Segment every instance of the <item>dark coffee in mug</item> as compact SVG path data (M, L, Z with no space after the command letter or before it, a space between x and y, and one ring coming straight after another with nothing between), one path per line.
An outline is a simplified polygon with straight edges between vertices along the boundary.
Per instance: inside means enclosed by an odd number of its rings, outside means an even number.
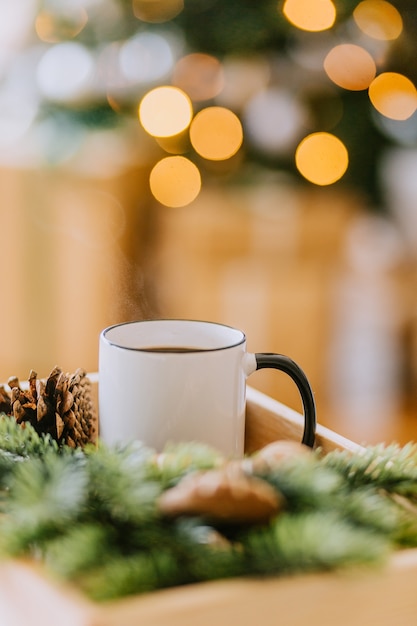
M151 347L139 348L142 350L148 352L174 353L178 353L195 352L202 351L205 349L200 347L170 346L153 346Z

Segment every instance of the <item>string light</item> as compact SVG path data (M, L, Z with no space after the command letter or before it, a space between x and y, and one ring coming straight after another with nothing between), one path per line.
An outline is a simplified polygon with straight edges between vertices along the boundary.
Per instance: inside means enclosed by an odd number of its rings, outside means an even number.
M254 145L265 152L272 155L283 153L293 148L300 136L300 132L308 116L303 106L295 96L286 90L275 87L270 87L259 92L249 101L243 112L243 119L245 124L246 134Z
M168 40L162 33L150 32L141 32L127 40L121 45L119 53L119 66L122 73L130 82L137 83L148 83L159 80L167 76L172 69L174 62L174 55Z
M122 23L127 14L119 3L102 0L58 0L40 8L36 0L21 0L17 3L0 0L7 7L9 24L3 23L4 71L12 65L6 59L18 58L12 51L19 46L30 23L27 42L33 41L33 27L42 44L37 43L30 66L37 82L25 80L40 110L42 99L68 104L68 113L75 103L74 117L83 112L106 116L109 108L100 104L100 98L110 105L110 112L121 116L137 107L141 135L156 148L177 157L192 150L207 161L202 164L206 171L220 172L243 160L246 155L241 148L244 141L262 158L289 156L306 129L332 130L340 118L334 115L335 107L326 106L326 91L337 96L337 116L343 116L344 95L333 86L352 91L365 91L373 108L371 120L379 128L401 129L386 133L394 142L398 132L403 138L405 120L409 129L417 111L417 91L412 81L403 74L382 71L395 41L405 29L400 11L388 0L359 0L349 16L337 16L336 0L281 0L276 6L296 32L285 52L272 60L261 48L258 55L249 44L247 57L222 51L221 60L212 52L191 51L182 31L213 2L199 2L200 7L170 25L155 26L175 19L184 9L184 0L129 0L126 6L132 12L130 25ZM327 173L311 174L302 159L310 145L306 138L297 148L296 163L303 176L316 184L331 184L342 176L348 164L347 150L337 138L322 132L308 136L323 165L325 152L333 145L343 146L346 158L340 157L338 174L328 164ZM121 19L122 28L105 43L108 26ZM300 49L310 61L309 65L301 61ZM14 80L4 80L5 89L16 84ZM199 103L199 111L194 118L193 103ZM12 93L6 103L14 102L19 97ZM220 49L219 41L213 41L211 50ZM92 35L100 45L91 46ZM94 22L99 6L100 22ZM12 106L5 107L9 119ZM18 8L23 2L26 10ZM339 40L335 46L335 33Z
M356 91L367 89L374 78L376 74L376 64L369 52L360 46L352 44L341 44L334 47L327 55L324 61L324 68L326 73L335 84L345 89Z
M399 37L403 29L403 23L402 18L399 12L391 3L384 0L364 0L355 7L353 14L353 18L359 28L368 36L380 40L394 40Z
M194 102L207 100L215 97L222 91L224 84L224 78L222 65L218 59L211 55L200 53L192 53L181 58L175 65L172 78L172 83L187 93Z
M306 31L315 32L326 30L332 27L336 18L336 10L335 6L331 0L285 0L283 8L283 13L290 23L298 28Z
M46 50L37 67L37 82L42 93L48 98L58 101L74 101L83 97L88 92L90 79L94 70L94 60L92 55L86 47L79 43L70 41L57 44Z
M35 30L40 40L49 43L55 43L75 38L84 28L88 21L88 15L83 7L76 7L71 10L68 8L62 13L56 14L43 9L37 16L35 22Z
M178 88L169 86L162 86L149 91L143 98L139 106L139 118L143 127L150 135L158 137L169 137L179 134L189 126L193 114L192 105L188 95Z
M295 158L297 168L304 178L317 185L324 186L332 184L339 180L346 172L348 165L348 152L342 141L332 134L323 132L319 132L311 134L304 138L298 146L296 151Z
M243 140L243 132L241 123L238 117L231 111L223 107L208 107L199 112L192 121L190 129L190 140L196 152L206 159L215 160L223 160L232 157L239 149Z
M181 13L184 8L184 0L133 0L132 5L133 11L135 16L142 21L152 23L161 23L169 21Z
M373 80L369 87L369 97L373 105L379 113L389 118L396 120L405 120L412 116L417 108L417 90L411 80L401 74L392 72L387 72L381 74Z
M162 204L169 207L178 207L185 206L192 202L199 194L201 187L201 177L197 166L188 159L182 156L169 156L159 161L152 170L150 176L150 186L153 196Z
M271 79L271 68L267 59L260 55L252 55L249 57L228 58L223 61L224 86L215 100L221 105L236 110L242 109L249 100L259 92L267 87Z

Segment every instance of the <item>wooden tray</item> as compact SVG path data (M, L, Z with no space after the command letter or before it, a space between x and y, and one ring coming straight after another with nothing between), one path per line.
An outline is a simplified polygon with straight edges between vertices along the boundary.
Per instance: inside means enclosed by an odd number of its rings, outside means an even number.
M369 625L388 626L415 626L417 622L417 550L406 550L396 554L384 570L306 575L263 580L237 579L204 583L165 590L99 605L89 601L74 589L47 578L41 570L26 562L7 562L0 567L0 626L149 626L253 626L257 624L261 626L334 626ZM282 438L301 440L304 419L296 412L252 388L248 388L247 407L246 451L251 452L274 440ZM319 425L317 432L317 444L327 452L336 448L359 449L358 445Z

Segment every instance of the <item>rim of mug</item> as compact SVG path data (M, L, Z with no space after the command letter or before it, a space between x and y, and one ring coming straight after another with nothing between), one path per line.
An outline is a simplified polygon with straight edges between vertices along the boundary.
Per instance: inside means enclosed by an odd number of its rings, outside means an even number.
M156 351L152 349L144 347L130 347L110 339L105 335L116 328L136 324L158 323L162 322L181 323L211 325L234 331L241 334L240 340L219 347L209 348L191 348L185 352L178 350L170 349L164 350L162 349L158 351L161 354L170 354L174 355L183 354L189 354L213 352L230 349L239 346L246 342L246 336L243 331L233 326L218 322L206 320L191 319L183 318L160 318L156 319L148 318L150 319L134 320L113 324L103 329L99 336L108 344L121 349L146 353L152 353Z

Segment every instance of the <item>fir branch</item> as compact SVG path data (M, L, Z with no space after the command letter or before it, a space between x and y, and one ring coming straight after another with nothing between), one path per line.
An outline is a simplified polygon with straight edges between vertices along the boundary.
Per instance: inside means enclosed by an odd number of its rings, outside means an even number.
M354 454L344 450L335 450L323 458L323 466L334 469L348 480L352 488L368 485L394 493L400 494L412 500L417 499L417 444L408 444L401 448L398 444L392 444L386 447L384 443L364 448L359 452Z
M366 470L373 462L377 452L371 449L364 464L362 455L359 460L346 451L332 453L333 458L314 456L301 459L291 459L263 477L285 496L288 509L293 512L326 511L337 514L357 526L383 535L394 543L412 545L417 541L417 512L404 512L398 503L387 497L385 490L381 490L381 482L370 478ZM405 483L411 478L404 475L404 483L400 483L402 459L402 453L395 466L387 466L395 469L395 481L390 480L391 490L395 487L401 494ZM382 471L378 474L385 485L387 481L387 473ZM359 463L360 472L364 472L364 478L354 470ZM406 465L410 471L408 456L405 454ZM385 465L381 457L381 466Z
M159 550L148 553L139 553L128 556L114 556L106 561L103 566L88 571L77 578L80 588L92 599L98 601L110 600L128 595L149 592L159 588L183 584L184 580L184 573L179 567L172 553L168 551Z
M150 543L140 548L133 548L127 554L116 549L106 549L105 537L102 546L106 555L106 559L100 558L96 561L92 557L89 562L76 562L77 568L70 572L66 570L66 575L70 575L90 597L96 600L107 600L123 596L153 591L162 588L242 575L244 564L241 551L227 548L212 547L203 543L197 539L198 533L192 532L191 525L196 530L201 524L197 521L192 522L180 520L166 527L159 543ZM98 533L91 527L82 539L83 544L88 542L87 535L91 533L94 545L99 548ZM62 560L65 568L68 564L67 559L58 552L58 544L54 557ZM86 551L92 556L95 550L90 544ZM52 565L56 568L56 561ZM65 549L70 548L68 544Z
M186 572L188 582L204 581L243 575L245 565L240 544L231 542L217 529L208 525L202 520L198 518L187 519L181 518L172 524L171 535L172 543L177 561L181 564L181 569Z
M89 481L89 490L90 508L94 513L96 517L113 521L116 524L122 524L127 521L139 523L155 517L155 505L157 496L161 493L161 488L157 481L148 477L149 458L152 452L143 445L132 445L122 449L112 449L102 445L88 454L88 462L87 466Z
M89 446L82 450L60 449L46 438L39 437L29 426L24 431L12 421L0 420L0 443L5 440L5 448L0 447L0 496L4 514L0 519L1 552L5 556L38 554L53 571L77 584L95 599L107 599L181 584L241 575L275 575L381 562L389 552L400 545L417 545L417 514L414 502L416 491L416 447L371 447L358 454L339 452L322 457L315 455L294 458L260 475L284 496L288 507L266 527L209 527L199 518L167 520L160 515L157 504L160 493L191 471L212 468L225 461L208 447L191 444L169 446L161 456L139 443L117 448Z
M43 435L39 435L29 423L25 423L24 426L17 424L15 418L4 414L0 414L0 450L4 452L8 452L17 456L25 457L32 456L41 456L51 450L58 451L58 444L49 434Z
M384 536L389 540L396 542L401 532L402 522L400 512L398 508L392 500L388 498L382 493L367 485L366 487L356 488L352 490L346 487L337 494L337 501L334 505L333 510L338 510L340 515L355 525L379 534Z
M9 485L9 495L7 501L7 514L1 529L1 551L14 555L24 553L57 535L64 532L69 523L73 523L86 503L87 485L88 478L83 453L61 456L52 449L50 453L39 458L35 457L17 465Z
M14 418L5 414L0 414L0 512L5 510L10 478L13 474L16 468L16 464L26 461L30 458L41 457L52 451L58 453L58 445L54 439L48 435L39 435L30 424L25 424L24 427L18 424Z
M405 497L397 494L389 494L387 499L394 508L395 506L397 517L397 522L392 532L392 539L395 545L401 547L417 547L417 507L414 501L411 501Z
M160 455L154 455L149 465L149 476L152 476L159 481L164 489L172 486L180 480L185 475L193 471L210 469L224 462L224 459L218 451L204 444L194 442L190 443L185 443L167 444Z
M7 489L9 477L14 472L16 464L25 460L25 458L20 455L4 450L0 449L0 493L6 489Z
M46 565L49 569L63 578L75 580L78 575L93 568L98 568L107 562L109 556L110 548L114 543L114 538L109 527L95 522L81 522L77 524L69 525L65 533L50 539L44 547L43 558Z
M330 467L323 467L321 459L312 455L305 457L297 457L288 459L269 471L258 475L272 485L284 496L288 506L292 511L299 510L314 509L325 506L334 507L335 498L345 484L344 477Z
M246 555L249 573L268 574L290 574L298 572L304 572L381 563L390 552L390 543L380 535L370 533L364 529L360 530L336 514L320 511L299 514L288 513L278 516L268 529L251 531L243 540L243 545Z

